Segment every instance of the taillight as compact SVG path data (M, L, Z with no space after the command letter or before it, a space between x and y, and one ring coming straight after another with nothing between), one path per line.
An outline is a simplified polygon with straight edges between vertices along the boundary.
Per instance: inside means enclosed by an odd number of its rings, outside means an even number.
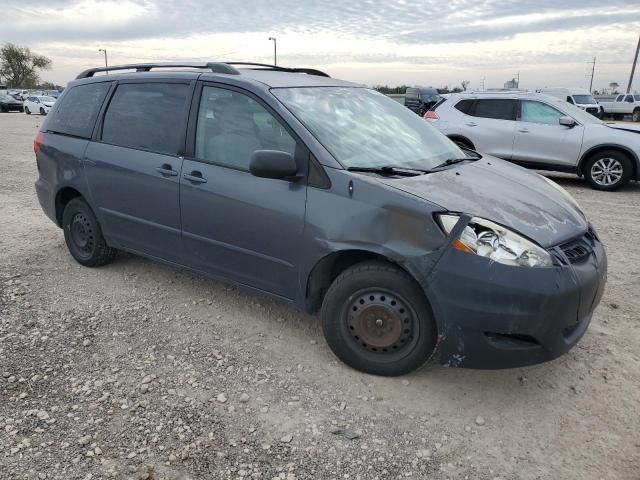
M434 111L429 110L429 111L426 112L423 117L424 119L432 121L439 120L439 115Z
M41 148L41 145L44 139L44 134L41 130L34 139L33 148L35 153L39 152Z

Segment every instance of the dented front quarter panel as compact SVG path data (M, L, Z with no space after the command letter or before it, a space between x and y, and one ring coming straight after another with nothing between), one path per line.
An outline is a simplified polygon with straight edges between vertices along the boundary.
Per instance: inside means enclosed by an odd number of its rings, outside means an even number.
M379 254L397 263L409 272L422 287L430 304L439 333L437 353L438 360L445 365L461 367L496 368L524 366L550 360L569 350L579 339L587 328L593 310L600 300L606 277L606 257L600 243L589 264L580 272L567 265L539 268L513 267L489 261L485 258L464 253L452 247L452 243L472 217L464 214L449 236L445 236L433 217L435 213L457 209L495 221L496 212L502 212L499 220L509 228L518 225L540 243L547 246L584 233L588 225L578 208L565 199L557 208L548 208L541 198L548 202L563 196L541 179L542 194L531 194L523 187L502 199L500 192L485 193L478 187L465 190L464 182L458 182L453 168L448 175L435 174L397 179L387 179L326 168L332 184L330 189L310 188L308 192L304 242L306 264L301 265L298 305L304 309L307 281L314 266L323 257L338 251L359 250ZM513 348L497 348L487 339L486 332L502 335L525 335L540 341L538 345L517 345ZM521 173L507 171L511 189ZM563 330L577 325L576 332L569 339L562 335ZM454 208L425 199L433 197L456 204ZM419 179L424 180L419 190L410 186ZM477 179L477 169L470 177ZM519 200L505 205L519 195Z

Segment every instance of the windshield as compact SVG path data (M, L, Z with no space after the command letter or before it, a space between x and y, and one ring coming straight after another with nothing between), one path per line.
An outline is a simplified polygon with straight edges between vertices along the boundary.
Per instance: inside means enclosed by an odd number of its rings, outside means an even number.
M595 104L597 103L593 97L594 96L588 95L573 95L573 98L576 104Z
M38 97L40 101L47 102L55 102L56 100L55 98L48 96L42 96Z
M385 166L430 169L449 159L466 157L464 153L448 139L416 114L392 99L375 91L363 88L341 87L312 87L308 88L291 88L271 89L274 94L306 127L331 154L345 167L378 167Z

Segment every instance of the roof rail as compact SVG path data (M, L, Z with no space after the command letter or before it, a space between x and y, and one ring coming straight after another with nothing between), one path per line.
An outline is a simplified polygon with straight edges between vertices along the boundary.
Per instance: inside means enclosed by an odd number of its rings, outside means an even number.
M241 72L226 63L208 62L210 63L158 63L136 64L131 64L92 68L82 72L75 78L78 79L93 77L95 73L102 72L106 72L124 70L136 70L136 72L147 72L152 69L161 68L188 68L207 69L215 73L221 73L237 75Z
M293 73L305 73L305 74L329 77L329 75L319 70L308 68L290 68L267 64L244 62L210 62L208 63L159 63L131 64L91 68L84 71L77 75L76 79L80 79L93 77L95 73L125 70L134 70L137 72L148 72L153 69L162 68L187 68L206 69L214 73L237 75L241 74L233 65L252 67L257 70L264 69Z
M320 70L309 68L285 67L269 64L246 62L225 62L226 64L231 66L236 65L243 67L258 67L256 68L250 68L256 70L263 70L261 69L293 73L303 73L317 76L330 77L328 74Z

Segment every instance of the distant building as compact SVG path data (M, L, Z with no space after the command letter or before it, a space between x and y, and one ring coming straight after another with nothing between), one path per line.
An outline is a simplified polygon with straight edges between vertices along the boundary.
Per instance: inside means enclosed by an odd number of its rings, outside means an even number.
M514 78L504 83L504 88L509 89L514 89L518 88L518 81Z

